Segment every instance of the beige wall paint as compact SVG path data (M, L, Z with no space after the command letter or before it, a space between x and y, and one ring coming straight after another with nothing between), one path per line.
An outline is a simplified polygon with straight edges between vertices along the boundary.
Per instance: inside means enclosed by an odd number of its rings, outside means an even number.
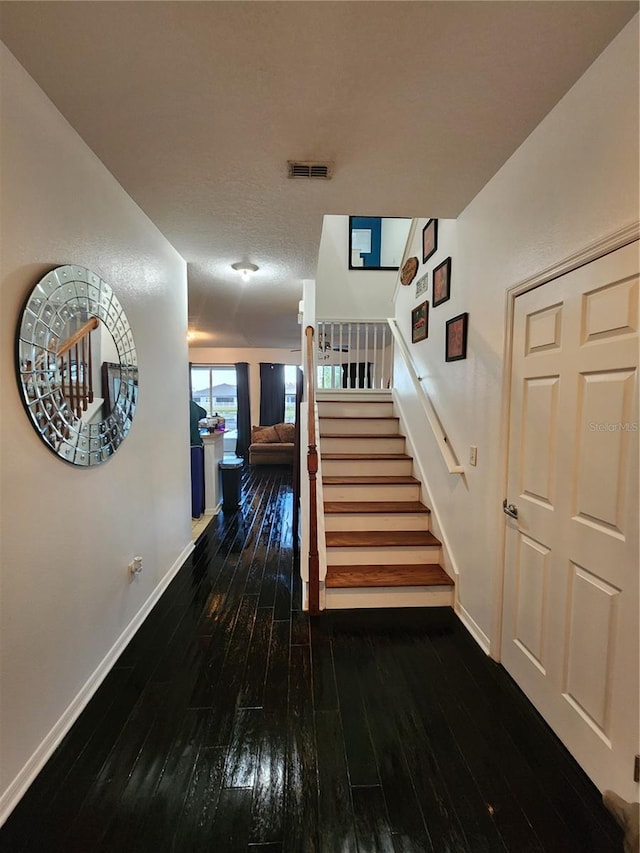
M202 364L226 365L241 362L247 362L249 366L251 421L253 425L258 425L260 409L260 363L279 363L293 365L299 365L301 361L301 353L290 349L262 348L214 348L190 347L189 352L189 361L195 365Z
M450 254L452 258L452 299L430 311L429 339L409 347L465 471L465 478L447 474L430 435L421 427L421 412L406 381L399 388L417 434L422 436L418 449L429 475L429 486L459 572L460 603L484 633L489 636L500 602L496 597L495 577L501 566L502 527L500 465L507 438L500 429L506 289L639 219L638 135L638 20L636 16L456 220L440 220L438 251L425 266L430 270ZM444 363L444 321L464 311L469 311L468 359L448 364ZM399 289L394 312L406 340L410 341L410 311L417 303L414 286ZM478 467L468 466L469 446L478 446ZM421 237L422 221L416 232L415 253Z
M183 561L191 541L186 327L187 323L186 265L9 53L0 44L2 134L0 376L2 391L0 414L1 575L0 818L56 736L63 733L68 710L110 650L173 567ZM81 470L55 457L36 434L21 404L14 373L14 336L22 304L32 287L49 268L70 263L87 266L110 283L128 315L137 348L140 384L139 404L130 434L113 458L94 469ZM138 583L130 583L127 565L137 553L143 557L143 570Z

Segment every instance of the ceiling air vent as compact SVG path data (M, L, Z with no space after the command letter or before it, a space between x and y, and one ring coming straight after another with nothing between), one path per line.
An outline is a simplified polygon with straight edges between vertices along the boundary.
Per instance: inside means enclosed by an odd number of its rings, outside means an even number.
M333 164L328 162L322 163L311 161L288 161L288 178L295 178L320 179L330 179L332 176L332 170Z

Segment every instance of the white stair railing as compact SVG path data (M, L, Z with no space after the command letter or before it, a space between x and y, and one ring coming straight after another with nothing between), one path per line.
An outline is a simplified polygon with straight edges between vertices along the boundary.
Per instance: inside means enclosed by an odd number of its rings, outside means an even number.
M326 320L317 320L316 354L317 368L316 386L320 390L342 390L353 391L375 389L389 389L392 385L393 359L393 338L387 322L380 320Z
M464 468L460 466L446 433L438 417L430 397L422 385L422 378L415 369L412 358L399 330L395 319L389 318L388 323L395 342L403 359L415 390L442 456L449 473L454 474L464 474Z

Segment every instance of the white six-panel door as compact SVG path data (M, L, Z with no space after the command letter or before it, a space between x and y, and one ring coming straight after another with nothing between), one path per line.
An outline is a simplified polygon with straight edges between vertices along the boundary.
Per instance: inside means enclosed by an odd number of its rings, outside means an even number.
M517 506L518 519L507 518L502 656L504 665L600 789L611 788L629 800L638 800L638 788L633 779L634 758L639 749L638 362L638 243L634 243L515 299L509 447L508 502Z

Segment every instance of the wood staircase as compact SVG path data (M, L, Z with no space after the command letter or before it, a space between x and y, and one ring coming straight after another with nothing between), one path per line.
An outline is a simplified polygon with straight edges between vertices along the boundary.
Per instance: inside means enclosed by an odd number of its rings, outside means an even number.
M387 391L371 391L354 393L317 391L327 562L326 608L429 606L451 605L453 601L453 582L443 569L441 543L430 530L430 511L420 500L421 483L413 474L413 459L405 453L405 437L399 433L399 419L394 414L391 393Z

